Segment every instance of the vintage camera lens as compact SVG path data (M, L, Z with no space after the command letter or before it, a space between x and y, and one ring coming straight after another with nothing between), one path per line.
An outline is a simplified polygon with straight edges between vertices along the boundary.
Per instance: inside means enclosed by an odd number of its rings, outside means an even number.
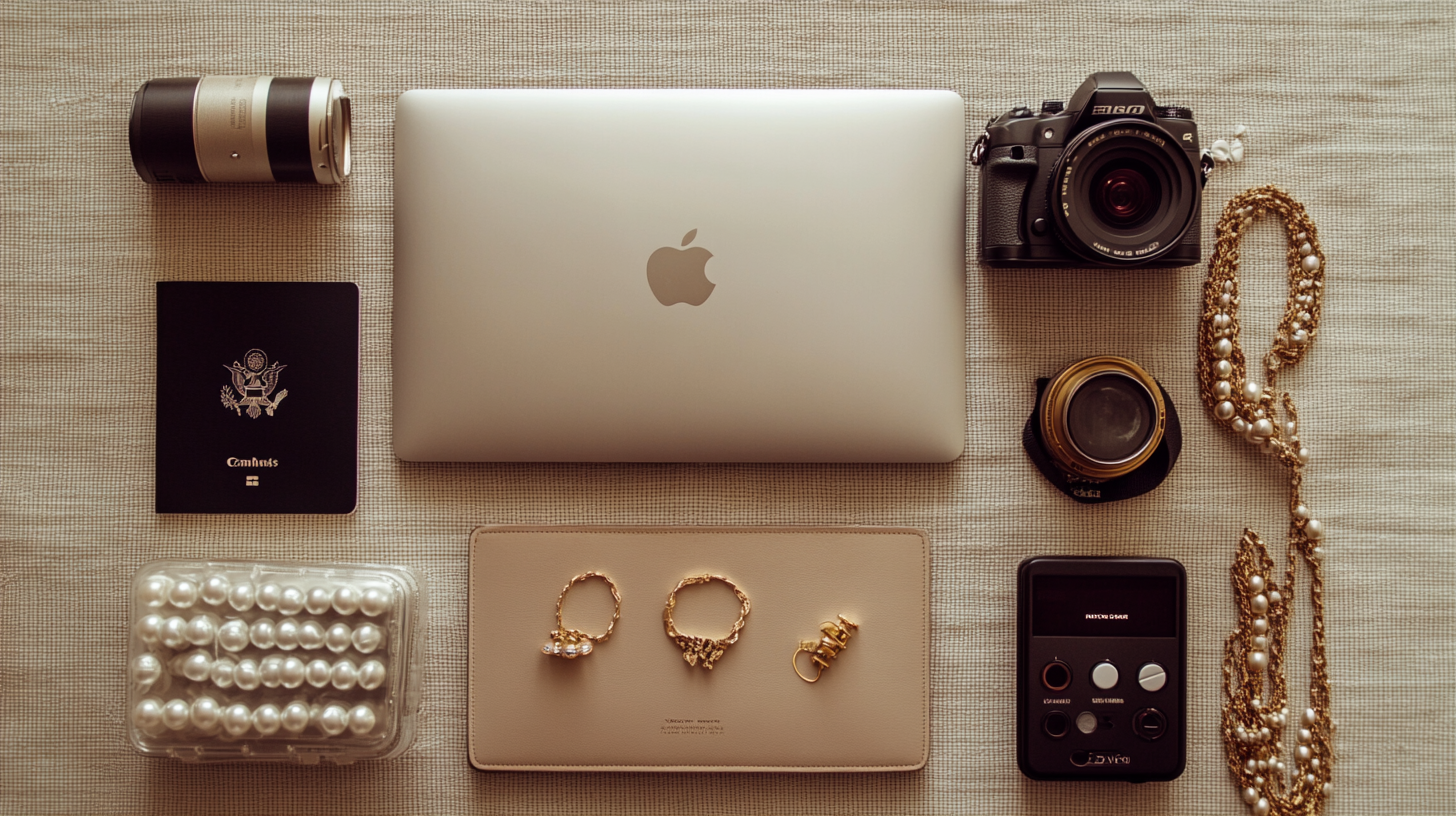
M1195 226L1200 190L1199 172L1194 162L1169 132L1154 123L1136 119L1116 119L1084 130L1069 143L1055 167L1049 202L1056 235L1069 250L1093 262L1106 265L1135 266L1163 256L1180 244L1186 232Z
M1126 358L1107 356L1083 359L1069 366L1053 377L1042 394L1040 409L1040 436L1049 455L1062 468L1089 480L1106 480L1127 474L1148 460L1162 439L1166 421L1165 406L1157 382L1142 368Z
M247 182L295 182L339 184L350 174L351 112L340 82L327 78L290 78L259 76L207 76L199 78L168 78L148 80L134 95L129 128L130 149L137 174L148 183Z

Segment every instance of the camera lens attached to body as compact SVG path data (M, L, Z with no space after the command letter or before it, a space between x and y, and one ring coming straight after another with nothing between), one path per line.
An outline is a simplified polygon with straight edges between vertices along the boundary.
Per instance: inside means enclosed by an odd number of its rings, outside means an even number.
M1159 257L1179 245L1197 216L1201 184L1199 171L1171 134L1154 123L1135 119L1114 119L1083 130L1067 147L1057 165L1049 191L1052 222L1063 244L1078 255L1103 264L1140 264Z
M206 76L199 78L169 78L148 80L135 94L130 119L129 138L134 167L146 183L249 182L299 182L340 185L351 170L351 110L340 81L321 77L290 78L261 76Z
M1060 490L1075 499L1089 504L1137 496L1156 487L1166 476L1181 449L1181 429L1170 399L1154 378L1132 360L1113 356L1099 356L1076 361L1048 380L1040 380L1037 405L1023 435L1023 443L1037 468Z

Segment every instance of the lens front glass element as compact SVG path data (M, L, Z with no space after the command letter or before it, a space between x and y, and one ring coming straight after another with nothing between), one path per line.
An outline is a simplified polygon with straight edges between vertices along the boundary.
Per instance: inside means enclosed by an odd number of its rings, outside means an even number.
M1102 463L1115 463L1129 460L1147 447L1153 435L1156 412L1151 395L1142 384L1121 373L1103 373L1088 379L1072 396L1067 406L1066 419L1067 432L1073 445L1088 458Z
M1096 215L1110 226L1117 229L1134 229L1147 223L1157 210L1161 201L1161 186L1156 175L1146 166L1129 157L1105 164L1093 182L1090 190L1091 204Z

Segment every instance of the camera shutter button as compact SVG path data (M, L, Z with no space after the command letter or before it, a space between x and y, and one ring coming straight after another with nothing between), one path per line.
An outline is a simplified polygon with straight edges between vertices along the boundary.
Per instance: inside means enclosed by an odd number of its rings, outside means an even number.
M1165 669L1157 663L1146 663L1140 669L1138 675L1139 685L1148 692L1157 692L1163 688L1167 678Z
M1091 676L1093 684L1099 689L1107 690L1117 686L1119 675L1117 667L1110 662L1104 661L1093 667Z

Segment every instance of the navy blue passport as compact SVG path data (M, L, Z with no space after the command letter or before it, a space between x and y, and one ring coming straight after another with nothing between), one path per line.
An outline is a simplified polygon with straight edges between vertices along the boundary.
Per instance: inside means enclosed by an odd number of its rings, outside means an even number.
M281 513L348 514L356 508L359 386L359 289L354 283L316 282L161 282L157 284L156 469L155 510L159 513Z

